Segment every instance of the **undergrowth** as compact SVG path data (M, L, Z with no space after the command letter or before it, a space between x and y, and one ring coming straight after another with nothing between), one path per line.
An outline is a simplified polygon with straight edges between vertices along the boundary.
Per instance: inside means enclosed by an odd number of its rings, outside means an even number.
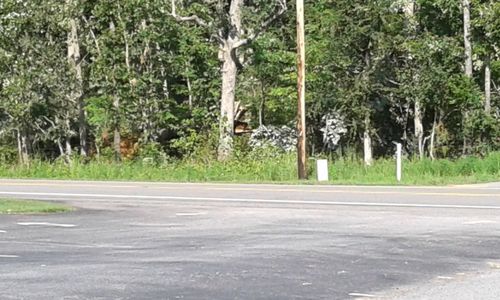
M249 154L224 162L219 162L215 160L188 160L153 162L149 160L142 160L130 161L117 164L109 160L82 162L75 159L70 166L61 161L51 163L40 160L33 160L29 167L18 165L0 165L0 177L5 178L86 180L124 180L147 181L190 182L230 182L253 183L298 183L296 169L296 154L262 155L256 154ZM500 180L500 152L493 152L483 158L476 158L472 157L453 160L404 160L403 165L403 181L399 184L414 185L435 185L475 183ZM365 167L362 161L354 159L341 159L330 162L330 184L380 184L384 185L397 184L395 177L395 163L393 159L377 159L371 167ZM309 160L309 167L310 180L304 183L315 183L315 160Z

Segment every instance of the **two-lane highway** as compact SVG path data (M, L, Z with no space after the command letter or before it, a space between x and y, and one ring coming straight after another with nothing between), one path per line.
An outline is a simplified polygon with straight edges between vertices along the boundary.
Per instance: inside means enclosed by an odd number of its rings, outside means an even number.
M356 186L333 186L317 185L313 186L283 185L238 185L216 184L191 184L124 182L87 182L65 181L32 181L2 180L0 184L0 196L6 197L10 196L33 199L72 200L83 200L91 202L99 200L141 203L175 200L189 202L199 201L206 202L229 202L275 204L330 205L357 206L455 208L500 209L500 186L494 184L484 185L437 187L422 187Z
M76 206L77 210L68 214L50 215L0 215L0 299L356 299L500 299L500 184L438 187L388 187L198 184L126 182L100 182L0 180L0 197L61 201Z

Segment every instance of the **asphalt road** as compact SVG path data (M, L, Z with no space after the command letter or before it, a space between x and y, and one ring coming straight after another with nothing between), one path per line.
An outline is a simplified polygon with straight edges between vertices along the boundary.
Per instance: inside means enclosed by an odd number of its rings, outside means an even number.
M500 299L500 184L447 187L368 187L134 183L126 182L73 182L0 180L0 197L62 201L78 208L73 213L52 215L0 215L0 299L357 299Z

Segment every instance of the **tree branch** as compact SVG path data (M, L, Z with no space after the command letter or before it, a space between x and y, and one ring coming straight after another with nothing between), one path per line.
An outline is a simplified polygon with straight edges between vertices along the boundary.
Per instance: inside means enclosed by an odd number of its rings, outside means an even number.
M287 11L287 7L286 0L278 0L279 8L277 11L261 24L260 28L255 32L251 34L246 38L239 41L233 44L233 49L234 49L247 45L257 38L275 21L282 15Z
M498 93L500 94L500 88L498 87L497 86L494 80L491 81L494 88L497 92Z
M95 44L98 55L101 56L101 50L99 44L99 42L93 30L86 17L84 16L82 16L82 19L86 24L89 28L91 36Z
M184 22L194 22L200 26L204 27L208 27L210 25L202 19L196 15L192 15L190 16L184 17L177 15L176 10L175 0L171 0L171 14L169 14L177 20L177 21Z

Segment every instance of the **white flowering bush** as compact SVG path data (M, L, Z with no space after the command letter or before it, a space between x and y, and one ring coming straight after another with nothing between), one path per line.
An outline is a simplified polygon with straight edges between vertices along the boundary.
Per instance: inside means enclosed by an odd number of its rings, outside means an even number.
M296 129L286 126L278 127L271 125L267 126L261 126L254 131L251 136L249 143L252 148L255 149L270 147L270 146L282 150L286 152L290 152L295 151L297 143L297 136Z
M347 133L347 129L344 121L340 114L336 112L332 112L322 117L322 121L325 126L320 129L323 134L323 141L324 147L328 150L334 150L338 145L342 136Z

